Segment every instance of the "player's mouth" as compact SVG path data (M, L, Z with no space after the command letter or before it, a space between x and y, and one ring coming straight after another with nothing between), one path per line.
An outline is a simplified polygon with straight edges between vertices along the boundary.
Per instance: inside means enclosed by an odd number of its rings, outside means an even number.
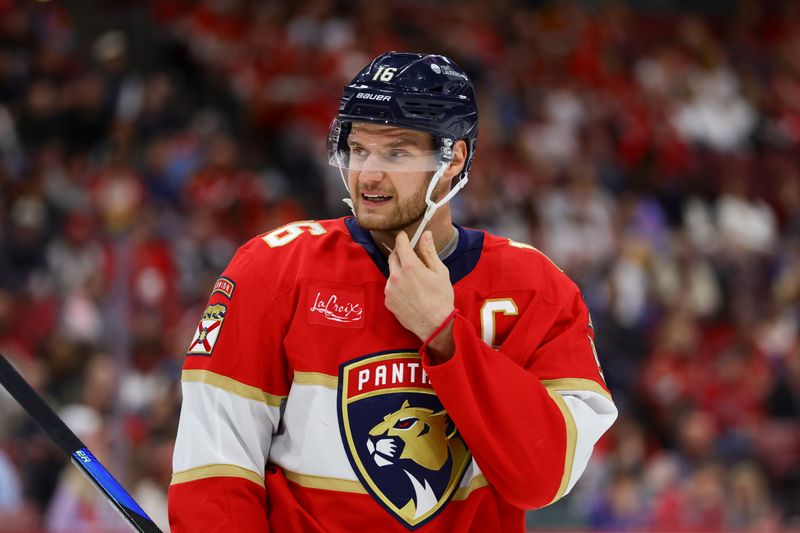
M382 205L390 201L394 196L374 193L368 193L362 192L361 195L363 205L371 207Z

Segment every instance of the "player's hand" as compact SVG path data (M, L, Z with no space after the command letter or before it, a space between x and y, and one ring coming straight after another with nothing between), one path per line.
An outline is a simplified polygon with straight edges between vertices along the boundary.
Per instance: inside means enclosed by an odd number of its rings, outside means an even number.
M407 234L401 231L396 238L394 249L389 257L389 267L390 273L385 289L385 305L405 328L416 334L422 340L426 340L442 323L454 309L454 293L449 276L449 271L438 256L430 231L425 231L420 240L419 255L412 249Z

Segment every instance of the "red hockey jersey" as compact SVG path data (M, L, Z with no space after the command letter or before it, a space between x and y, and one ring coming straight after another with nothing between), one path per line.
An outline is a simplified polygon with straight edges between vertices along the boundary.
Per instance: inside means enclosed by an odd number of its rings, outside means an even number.
M383 303L389 264L368 233L351 218L297 222L259 236L241 247L216 285L190 344L182 376L183 401L169 494L169 514L173 532L215 531L336 532L371 531L524 531L524 510L544 506L567 494L583 471L596 442L618 414L605 385L594 348L591 320L578 288L540 252L530 246L460 226L456 250L445 259L455 291L454 357L441 365L430 365L420 339L402 327Z

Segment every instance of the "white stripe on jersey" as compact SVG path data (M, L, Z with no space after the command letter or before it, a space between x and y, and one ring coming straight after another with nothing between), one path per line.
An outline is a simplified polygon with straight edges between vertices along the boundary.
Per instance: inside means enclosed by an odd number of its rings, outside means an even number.
M354 481L358 480L351 466L343 445L339 430L337 410L337 391L320 385L301 384L294 382L290 390L283 415L283 431L274 438L269 456L269 462L295 473L312 476Z
M267 456L269 452L272 433L278 422L280 415L279 408L260 401L249 399L206 383L194 382L182 382L183 402L175 447L180 452L173 456L173 472L177 474L192 469L209 465L234 465L253 472L263 479Z

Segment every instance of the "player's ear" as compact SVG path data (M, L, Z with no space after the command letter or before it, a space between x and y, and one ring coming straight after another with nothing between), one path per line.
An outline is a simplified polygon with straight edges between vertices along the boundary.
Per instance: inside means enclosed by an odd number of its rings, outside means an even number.
M443 179L451 179L459 174L464 167L467 155L467 148L464 140L458 140L453 147L453 157L448 168L444 174Z

